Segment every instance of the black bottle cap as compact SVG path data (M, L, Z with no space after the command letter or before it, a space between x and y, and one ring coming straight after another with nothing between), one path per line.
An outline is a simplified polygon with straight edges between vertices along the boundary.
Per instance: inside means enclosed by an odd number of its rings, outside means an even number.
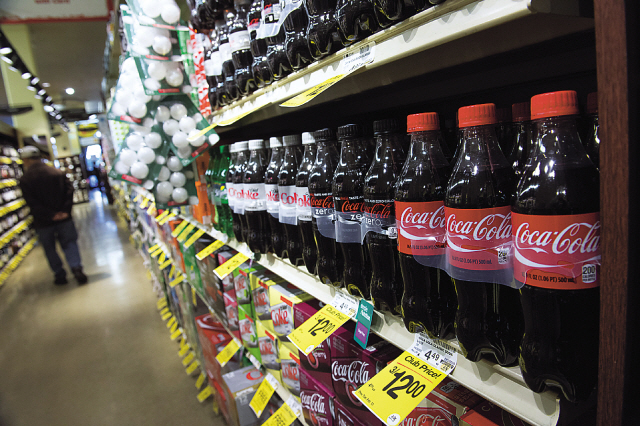
M334 130L330 128L325 128L323 129L317 130L313 132L313 136L316 141L335 140L336 138Z
M392 118L390 119L386 119L374 121L373 126L374 134L389 133L394 133L403 132L400 121L396 119Z
M338 131L337 134L338 138L362 137L363 133L363 127L358 124L348 124L343 126L338 127Z

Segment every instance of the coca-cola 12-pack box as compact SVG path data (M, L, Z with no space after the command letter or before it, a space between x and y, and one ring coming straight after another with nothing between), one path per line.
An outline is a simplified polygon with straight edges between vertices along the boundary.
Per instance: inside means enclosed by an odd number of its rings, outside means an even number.
M302 369L307 371L317 380L329 389L333 388L331 376L331 356L329 342L329 338L319 345L307 356L299 350L299 355ZM294 310L294 328L297 328L305 322L325 305L323 303L315 299L307 302L295 305Z
M306 421L309 425L320 426L334 426L335 408L333 404L334 396L330 390L312 377L312 375L301 369L300 374L300 396L303 413Z

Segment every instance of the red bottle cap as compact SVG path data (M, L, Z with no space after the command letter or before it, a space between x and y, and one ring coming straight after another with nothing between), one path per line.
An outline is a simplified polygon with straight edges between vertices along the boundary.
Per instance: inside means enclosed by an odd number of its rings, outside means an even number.
M407 118L407 130L409 133L413 132L439 130L440 128L438 114L434 112L430 112L428 113L422 113L409 115Z
M458 109L459 128L492 124L496 124L495 104L491 103L487 104L483 104L463 107Z
M532 120L556 116L573 115L579 114L577 98L577 93L574 91L559 91L536 95L531 100L531 116Z
M518 122L527 121L531 119L530 104L529 102L524 102L520 103L512 104L512 112L513 122Z
M598 112L598 103L597 92L592 92L587 95L587 103L586 110L587 114L597 114Z

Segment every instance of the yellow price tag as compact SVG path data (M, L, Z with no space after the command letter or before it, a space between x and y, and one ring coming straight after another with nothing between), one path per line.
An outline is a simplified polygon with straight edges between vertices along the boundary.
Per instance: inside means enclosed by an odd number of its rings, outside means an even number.
M166 255L163 251L160 256L159 255L157 262L158 260L158 264L162 264L166 259Z
M211 386L208 386L200 392L197 396L197 400L201 403L205 401L208 397L212 395L213 392Z
M168 312L170 312L170 309L167 307L166 307L160 311L161 316L162 315L164 315Z
M177 216L177 214L172 212L167 216L158 222L159 225L163 225L172 219Z
M164 269L169 266L172 262L172 260L171 259L167 259L165 262L160 265L160 268L161 270Z
M265 378L261 383L249 404L251 409L253 410L257 417L260 417L266 406L271 397L275 391L275 387L277 386L277 381L271 374L267 374ZM272 378L276 383L274 387L271 380Z
M168 210L166 210L154 219L156 220L154 221L158 222L160 221L170 214L170 211Z
M228 275L246 261L249 257L242 253L238 253L230 259L215 269L214 272L220 279L224 279Z
M176 339L182 334L182 330L181 329L177 329L172 333L170 337L172 341Z
M175 323L171 326L170 331L172 334L176 331L178 330L178 324L177 322Z
M196 225L194 224L189 223L187 227L183 230L177 238L176 238L178 242L184 242L188 235L195 229Z
M179 284L183 282L185 277L183 274L179 273L179 274L174 280L169 283L170 287L172 288Z
M182 222L172 231L171 236L175 238L176 237L184 230L187 225L189 225L189 222L185 220L185 221Z
M157 305L158 310L160 310L163 308L167 306L167 302L166 298L162 297L164 298L158 300Z
M296 415L289 405L285 403L266 421L263 424L263 426L289 426L297 417Z
M167 323L167 328L171 328L174 324L177 324L177 321L175 317L171 318Z
M297 107L302 105L310 101L324 91L348 75L346 74L340 74L330 78L319 84L296 96L279 105L282 107Z
M331 305L326 305L290 334L288 336L291 342L295 344L305 355L309 355L317 346L323 342L350 318L350 317Z
M176 271L175 265L173 264L172 263L171 268L169 272L169 278L172 278L174 275Z
M182 346L178 354L179 354L180 358L181 357L185 356L188 351L189 351L190 347L188 344L184 344L186 345Z
M194 352L190 352L182 361L183 366L185 366L185 367L189 364L194 360L195 356Z
M196 291L194 287L191 287L192 297L193 307L197 306Z
M159 244L156 244L152 246L148 249L148 253L151 253L155 251L160 247Z
M229 343L216 357L216 358L222 368L226 365L226 364L235 354L240 348L239 342L235 338Z
M214 242L198 253L197 252L196 257L198 260L202 260L210 255L217 250L221 248L224 244L225 243L219 240L214 241Z
M190 142L192 142L203 136L209 131L215 127L216 127L217 123L214 123L199 131L197 133L190 136L186 139Z
M160 253L163 253L162 247L158 247L153 253L150 254L151 258L155 258L155 257L159 256Z
M146 208L149 203L150 199L148 198L143 198L145 199L141 202L140 207L142 208Z
M136 202L142 197L140 196L142 195L138 194L134 197L133 201Z
M204 383L206 379L206 376L204 372L201 372L197 380L195 385L197 389L200 389Z
M186 369L186 373L189 375L193 374L193 373L199 366L199 362L198 360L194 360Z
M446 373L430 365L416 356L405 351L384 369L373 377L353 393L361 402L381 420L389 426L395 426L405 419L432 390L446 377Z
M167 313L162 315L162 320L164 321L168 319L172 316L172 313L171 312L167 312Z
M183 244L184 248L187 248L194 244L196 240L198 240L201 236L205 234L205 230L199 229Z
M147 211L148 214L152 216L153 216L156 212L155 204L152 204Z

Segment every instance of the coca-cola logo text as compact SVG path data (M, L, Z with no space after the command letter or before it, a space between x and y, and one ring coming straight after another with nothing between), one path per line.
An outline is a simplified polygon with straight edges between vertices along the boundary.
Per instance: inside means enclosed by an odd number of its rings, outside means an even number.
M412 207L408 207L403 210L400 218L402 228L406 228L415 227L424 229L429 228L437 231L440 228L445 229L445 220L444 205L443 205L435 211L422 212L414 213Z
M315 208L319 208L332 209L334 206L333 197L331 196L319 197L314 197L312 194L311 199L311 206Z
M536 251L547 253L549 252L541 247L551 246L550 248L553 254L560 255L565 253L572 254L578 252L582 254L587 253L598 253L600 236L599 237L600 222L598 221L593 224L585 223L574 223L567 226L561 231L557 232L548 231L530 230L530 224L526 222L522 223L516 231L515 240L517 249L527 249L532 248ZM587 234L581 233L581 229L588 229Z
M434 413L422 414L417 417L408 417L398 426L442 426L451 424L451 420L444 415L443 413L439 412L432 412Z
M355 383L359 385L363 384L369 380L369 376L367 368L369 364L362 361L354 361L349 364L341 364L336 361L332 361L332 379L347 382Z
M370 214L374 218L388 218L393 216L394 210L394 203L376 203L372 205L364 205L364 212Z
M449 234L458 237L468 239L472 239L477 241L484 240L489 241L506 239L511 237L511 212L505 215L497 213L487 215L479 221L456 221L456 214L452 214L447 217L447 230Z
M272 320L274 324L274 326L281 326L289 323L290 318L288 308L287 310L284 306L280 308L272 311Z
M295 193L291 195L289 195L285 192L281 192L283 193L280 193L280 201L282 204L289 205L296 205L297 203L297 196Z
M298 381L299 379L299 374L298 365L294 362L291 362L287 363L283 363L282 366L282 372L283 378L288 379L294 381Z
M318 393L306 393L306 392L301 395L301 400L303 407L315 412L321 413L325 413L325 397Z
M278 202L279 200L278 192L277 187L273 189L271 189L266 191L266 197L267 201L272 202Z
M259 341L259 346L261 354L266 355L275 355L274 350L273 342L269 339L263 339Z
M240 330L241 334L253 334L253 329L250 322L248 321L244 321L240 323Z
M308 193L303 196L301 196L297 197L297 206L302 208L303 207L309 207L310 205L310 201Z
M364 200L358 200L356 201L352 200L340 200L336 205L336 209L344 213L359 212L363 211L364 207Z

